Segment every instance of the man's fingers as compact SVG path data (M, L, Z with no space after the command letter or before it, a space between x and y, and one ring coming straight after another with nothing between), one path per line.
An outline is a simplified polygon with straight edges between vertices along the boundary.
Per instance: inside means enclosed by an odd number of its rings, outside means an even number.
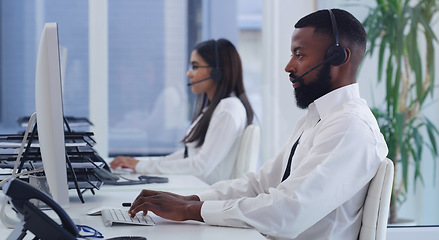
M136 211L134 210L139 208L146 203L151 203L155 197L158 196L159 192L155 191L147 190L145 189L141 191L141 192L136 198L132 204L129 210L130 214L132 212L138 212L141 210L139 210ZM147 210L149 209L144 209Z
M151 205L152 204L150 204L146 202L142 204L131 210L130 208L129 212L132 218L133 217L138 213L138 212L143 211L143 215L145 216L149 210L148 210Z
M139 199L136 203L136 205L132 205L129 211L131 215L131 217L134 217L138 212L143 211L143 215L146 215L148 211L155 212L155 210L162 210L160 209L161 205L161 200L159 199L161 198L156 195L153 196L143 197Z

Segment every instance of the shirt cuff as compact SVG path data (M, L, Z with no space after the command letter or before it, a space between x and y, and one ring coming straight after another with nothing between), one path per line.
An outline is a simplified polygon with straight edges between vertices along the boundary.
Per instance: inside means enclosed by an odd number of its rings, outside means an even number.
M146 157L145 158L141 157L143 158L136 158L140 161L136 164L135 168L135 172L140 173L146 173L147 169L149 169L149 164L150 166L151 159Z
M223 212L224 201L205 201L202 206L201 211L201 216L206 224L212 225L227 226L226 222L225 221L222 217L223 216L222 212Z
M201 208L201 216L206 224L211 225L223 226L243 228L253 228L243 221L239 216L243 215L234 207L234 200L215 200L213 201L205 201Z

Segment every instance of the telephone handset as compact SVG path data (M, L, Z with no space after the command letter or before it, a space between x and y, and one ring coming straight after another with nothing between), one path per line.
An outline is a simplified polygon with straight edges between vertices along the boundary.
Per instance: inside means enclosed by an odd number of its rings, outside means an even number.
M11 179L3 188L4 193L10 197L10 201L17 212L23 216L22 223L16 226L24 229L15 229L14 232L22 232L25 230L31 231L34 235L40 239L76 239L79 233L76 226L64 210L51 198L46 194L38 190L27 183L17 179ZM53 210L54 210L60 219L63 226L61 226L48 216L32 203L28 200L37 199L42 201L46 204Z

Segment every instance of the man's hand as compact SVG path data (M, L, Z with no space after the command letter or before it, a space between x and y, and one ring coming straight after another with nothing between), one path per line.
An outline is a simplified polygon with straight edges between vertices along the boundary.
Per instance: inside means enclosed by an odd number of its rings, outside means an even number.
M203 222L204 221L201 216L201 207L203 203L199 200L198 196L194 195L190 196L183 196L172 193L166 192L147 190L142 190L142 191L135 200L132 204L128 212L130 213L132 218L138 212L142 211L145 216L149 210L157 215L167 219L176 221L195 220Z
M135 168L139 160L135 159L131 157L125 156L117 156L111 163L110 161L110 166L112 169L121 168L129 168L135 170Z

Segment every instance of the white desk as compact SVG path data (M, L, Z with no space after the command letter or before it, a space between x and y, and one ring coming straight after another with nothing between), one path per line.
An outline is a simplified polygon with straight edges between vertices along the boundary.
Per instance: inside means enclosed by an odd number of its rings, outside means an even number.
M143 236L150 240L164 240L168 239L191 240L202 240L207 239L211 240L238 239L267 239L254 229L248 229L210 226L196 221L176 222L164 219L149 213L157 224L153 226L116 225L111 227L105 227L102 220L101 216L89 216L85 213L91 208L99 206L121 208L121 202L132 202L143 188L167 191L188 195L197 193L207 188L209 186L197 178L192 176L178 175L168 176L170 183L121 186L104 186L93 195L88 191L84 193L85 204L81 203L74 190L70 190L70 206L65 210L76 224L88 225L98 230L107 238L122 236ZM2 224L0 224L0 236L7 236L13 229L8 229ZM0 193L0 200L3 201L4 194ZM46 213L53 217L52 212Z
M409 226L391 227L387 228L387 232L386 239L389 240L410 240L414 239L427 240L436 240L438 239L439 231L439 226L437 225L430 225L424 226L426 225L422 226Z

